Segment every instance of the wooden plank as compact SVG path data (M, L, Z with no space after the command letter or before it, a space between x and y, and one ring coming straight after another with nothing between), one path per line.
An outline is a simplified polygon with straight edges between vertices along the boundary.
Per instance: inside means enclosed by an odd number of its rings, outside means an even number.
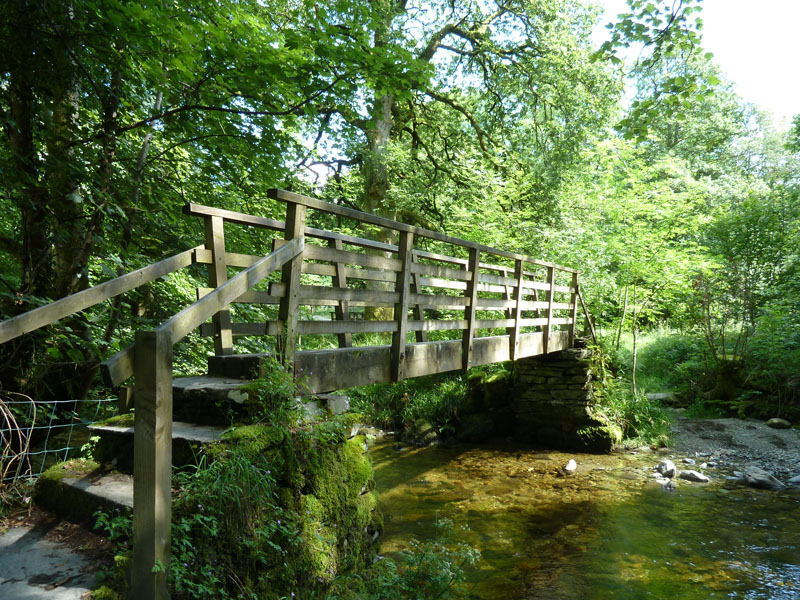
M212 262L209 266L209 285L213 288L218 288L227 281L227 273L224 231L224 220L218 216L206 216L205 224L206 248L212 251ZM230 312L228 308L223 308L212 317L216 330L214 340L215 354L220 355L233 354Z
M569 346L573 348L575 337L575 326L577 318L577 304L578 274L573 272L572 277L572 283L571 287L574 291L571 296L571 316L568 330L569 340Z
M546 326L549 320L545 317L536 317L538 318L521 319L520 324L522 327L539 326ZM567 317L563 318L551 318L549 322L552 326L559 325L568 325L571 323L571 319Z
M4 321L0 325L0 344L50 324L60 319L78 312L176 271L191 264L196 250L202 250L202 245L115 278L111 280Z
M413 294L419 294L421 285L419 275L411 275L410 292ZM414 320L423 321L425 316L423 306L416 302L413 306L413 312ZM414 330L415 334L415 338L417 342L427 342L427 335L426 330L422 329ZM418 257L416 253L412 251L412 263L418 263Z
M296 354L296 366L303 369L311 393L320 393L379 382L388 382L392 380L390 368L391 346L363 346L328 350L302 351ZM462 340L447 340L410 344L406 345L406 376L410 378L442 372L460 370L462 363ZM509 355L509 336L476 337L473 341L473 366L505 361ZM542 332L519 335L519 358L542 353ZM553 350L567 348L568 332L554 331L551 340Z
M570 273L576 270L571 268L557 265L512 252L508 252L480 244L460 239L455 237L384 218L341 206L329 203L313 198L287 191L273 188L268 190L268 197L284 202L300 204L310 208L356 220L364 223L368 223L396 231L409 233L463 247L477 249L481 252L527 262L538 266L553 267Z
M512 328L516 322L515 319L510 318L508 319L482 320L476 320L476 329L508 328Z
M424 258L457 265L463 266L468 264L468 259L464 259L441 254L419 250L415 250L414 255L419 258Z
M396 276L393 271L384 271L349 267L344 266L344 274L347 279L354 279L376 281L380 281L394 283ZM303 262L303 273L334 277L336 274L336 265L326 264ZM343 263L334 263L338 265Z
M279 305L279 319L282 329L282 337L278 339L280 350L281 360L286 367L293 364L297 346L297 326L298 320L303 256L302 254L283 265L281 280L285 287L285 293ZM290 241L299 238L303 241L305 228L306 210L304 206L298 204L288 203L287 208L287 214L285 234L285 240Z
M301 285L299 293L300 304L306 304L315 301L326 302L322 305L334 306L341 301L358 302L360 306L392 305L396 303L399 297L396 292L386 292L362 289L345 288L343 289L324 286L309 286ZM269 294L274 297L284 298L286 287L283 283L271 282L269 288Z
M344 264L337 262L335 265L335 274L333 278L333 286L343 289L347 289L347 278ZM349 308L349 300L343 299L338 302L335 306L335 314L338 321L350 321ZM339 347L348 347L352 346L352 333L348 330L344 330L340 332L337 332ZM338 239L329 241L329 246L337 250L342 250L342 241Z
M534 302L524 302L524 306L523 310L547 310L551 308L554 310L570 310L573 306L568 303L562 303L546 301L538 301Z
M401 262L397 259L380 256L364 254L354 252L311 245L306 245L306 259L327 261L334 263L339 263L386 270L397 271L401 270Z
M420 304L420 302L410 302L410 283L412 267L412 254L414 239L414 233L401 230L398 247L398 255L401 262L401 269L397 275L395 290L399 295L395 308L395 320L397 324L397 330L393 333L391 355L391 370L392 380L399 382L405 378L406 344L406 336L408 324L408 311L410 304Z
M285 223L282 221L250 215L243 213L210 207L197 204L189 203L184 206L183 210L185 214L201 216L218 216L229 222L241 225L252 226L277 231L285 231ZM392 252L397 250L396 246L382 242L309 227L305 227L305 236L328 240L339 240L347 244L379 250Z
M439 308L446 308L461 309L468 306L469 299L459 296L432 295L428 294L410 294L410 302L413 304L418 304L424 307Z
M213 315L229 305L231 301L239 296L273 272L294 260L301 259L304 238L298 238L262 259L250 268L239 273L221 286L164 322L158 329L168 332L173 344L178 342L190 332Z
M167 575L170 563L172 443L172 343L167 332L160 331L138 331L136 335L136 383L135 388L136 408L134 412L134 491L133 528L134 534L130 586L131 597L168 600ZM159 562L165 569L155 569Z
M271 296L268 292L262 291L248 290L232 302L235 303L262 304L268 304L277 305L280 301L280 297L275 296ZM208 288L202 287L197 289L197 299L199 299L214 291L214 288Z
M315 334L326 335L334 334L339 335L346 333L349 335L355 333L394 333L397 329L397 321L382 321L372 320L354 321L300 321L298 324L298 330L300 334L309 335Z
M109 387L114 388L133 376L135 367L134 363L135 349L135 344L131 344L102 363L101 362L100 368L103 381Z
M550 288L547 293L547 305L545 317L547 321L543 332L543 353L546 354L549 352L549 345L552 329L553 308L555 277L555 269L548 266L547 277Z
M408 320L408 331L427 331L450 330L462 330L467 328L468 324L466 320L452 320Z
M437 266L418 263L412 264L412 273L437 277L444 278L454 279L467 282L471 280L472 274L470 271L460 270Z
M232 323L232 333L234 337L239 336L277 336L281 334L281 329L278 321L268 321L266 322L250 323L236 322ZM201 337L209 337L213 335L213 330L210 323L205 323L200 326L199 330Z
M480 252L474 248L470 249L469 261L466 270L472 273L472 279L468 284L464 294L468 304L465 308L464 313L464 317L468 324L463 333L462 344L462 368L467 371L472 364L473 340L475 334L476 306L478 295L479 265L480 257Z
M519 357L520 322L522 317L522 306L523 290L522 285L524 276L523 261L518 259L515 266L515 272L516 286L513 293L515 306L512 310L512 316L514 324L510 331L509 340L509 359L513 361Z
M580 284L577 289L578 297L579 297L584 314L589 325L593 340L595 345L597 345L598 341L595 329L589 313L582 295Z

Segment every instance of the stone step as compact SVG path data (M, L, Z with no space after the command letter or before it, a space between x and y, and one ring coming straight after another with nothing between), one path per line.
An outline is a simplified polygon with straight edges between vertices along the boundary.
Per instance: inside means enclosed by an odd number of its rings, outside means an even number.
M100 425L89 426L90 434L100 438L93 451L94 458L104 464L112 464L117 469L126 473L132 473L133 467L134 426L130 425ZM174 420L172 435L173 440L172 451L172 458L173 466L180 467L196 463L198 446L202 444L220 441L226 428L216 426L198 425Z
M43 474L37 481L34 494L36 504L70 520L88 523L94 523L94 513L98 510L113 512L130 510L133 506L133 477L129 474L104 471L86 461L74 460L54 467Z
M196 376L192 377L181 377L173 379L173 419L204 425L212 425L229 424L233 418L245 415L254 407L248 402L249 393L241 388L250 382L249 380L212 376Z
M256 378L262 375L261 363L263 359L272 355L262 353L260 354L243 354L221 355L209 356L207 360L208 370L209 375L217 377L222 377L234 379L251 379Z

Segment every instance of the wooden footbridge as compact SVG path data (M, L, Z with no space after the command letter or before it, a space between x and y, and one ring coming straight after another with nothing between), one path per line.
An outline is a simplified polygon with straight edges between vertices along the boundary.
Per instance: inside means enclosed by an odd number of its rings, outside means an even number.
M166 575L152 567L169 562L172 418L173 346L195 329L214 338L216 360L235 359L233 339L239 336L275 336L282 360L316 393L371 383L393 381L537 355L571 347L575 334L580 287L576 270L277 189L270 191L270 197L286 204L286 222L193 204L185 205L184 213L204 219L205 244L0 323L0 344L195 263L208 264L209 287L198 289L198 300L153 330L136 332L135 343L101 365L108 385L118 387L135 374L134 513L133 587L136 598L166 597ZM227 251L226 238L237 227L257 228L272 238L273 251L265 257ZM255 322L233 322L239 303L265 305L262 316L276 310L273 318ZM371 232L360 237L307 226L310 215L320 222L346 224L351 231ZM302 339L311 340L316 348L327 345L329 349L303 349ZM370 345L390 336L392 344ZM242 269L229 279L229 267ZM383 314L382 321L366 318Z

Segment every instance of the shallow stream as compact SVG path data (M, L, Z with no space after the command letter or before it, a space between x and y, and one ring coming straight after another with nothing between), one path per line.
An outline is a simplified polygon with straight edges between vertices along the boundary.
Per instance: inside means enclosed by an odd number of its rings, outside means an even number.
M432 534L434 521L445 516L454 522L460 539L481 550L482 560L470 576L472 596L477 599L609 600L738 598L783 600L800 598L800 491L773 492L722 486L723 476L709 469L712 484L680 482L677 491L665 492L649 481L653 466L663 458L656 454L586 455L536 451L505 446L408 448L384 441L371 450L385 523L381 552L388 555L408 546L412 538L423 540ZM561 469L571 457L579 463L576 475L564 476Z

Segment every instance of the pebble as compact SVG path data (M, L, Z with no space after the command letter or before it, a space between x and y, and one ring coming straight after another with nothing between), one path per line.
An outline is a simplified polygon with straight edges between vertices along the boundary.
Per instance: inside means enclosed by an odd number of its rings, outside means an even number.
M683 461L684 464L691 465L695 465L696 463L696 461L694 459L690 458L684 458Z
M577 464L575 460L574 459L570 459L565 466L564 469L565 472L570 475L575 473L577 469Z
M661 461L656 468L656 472L657 471L667 478L671 478L675 476L677 471L674 463L670 459L666 459Z
M767 421L766 425L772 428L779 429L788 429L792 426L790 422L784 419L778 418L772 418Z

